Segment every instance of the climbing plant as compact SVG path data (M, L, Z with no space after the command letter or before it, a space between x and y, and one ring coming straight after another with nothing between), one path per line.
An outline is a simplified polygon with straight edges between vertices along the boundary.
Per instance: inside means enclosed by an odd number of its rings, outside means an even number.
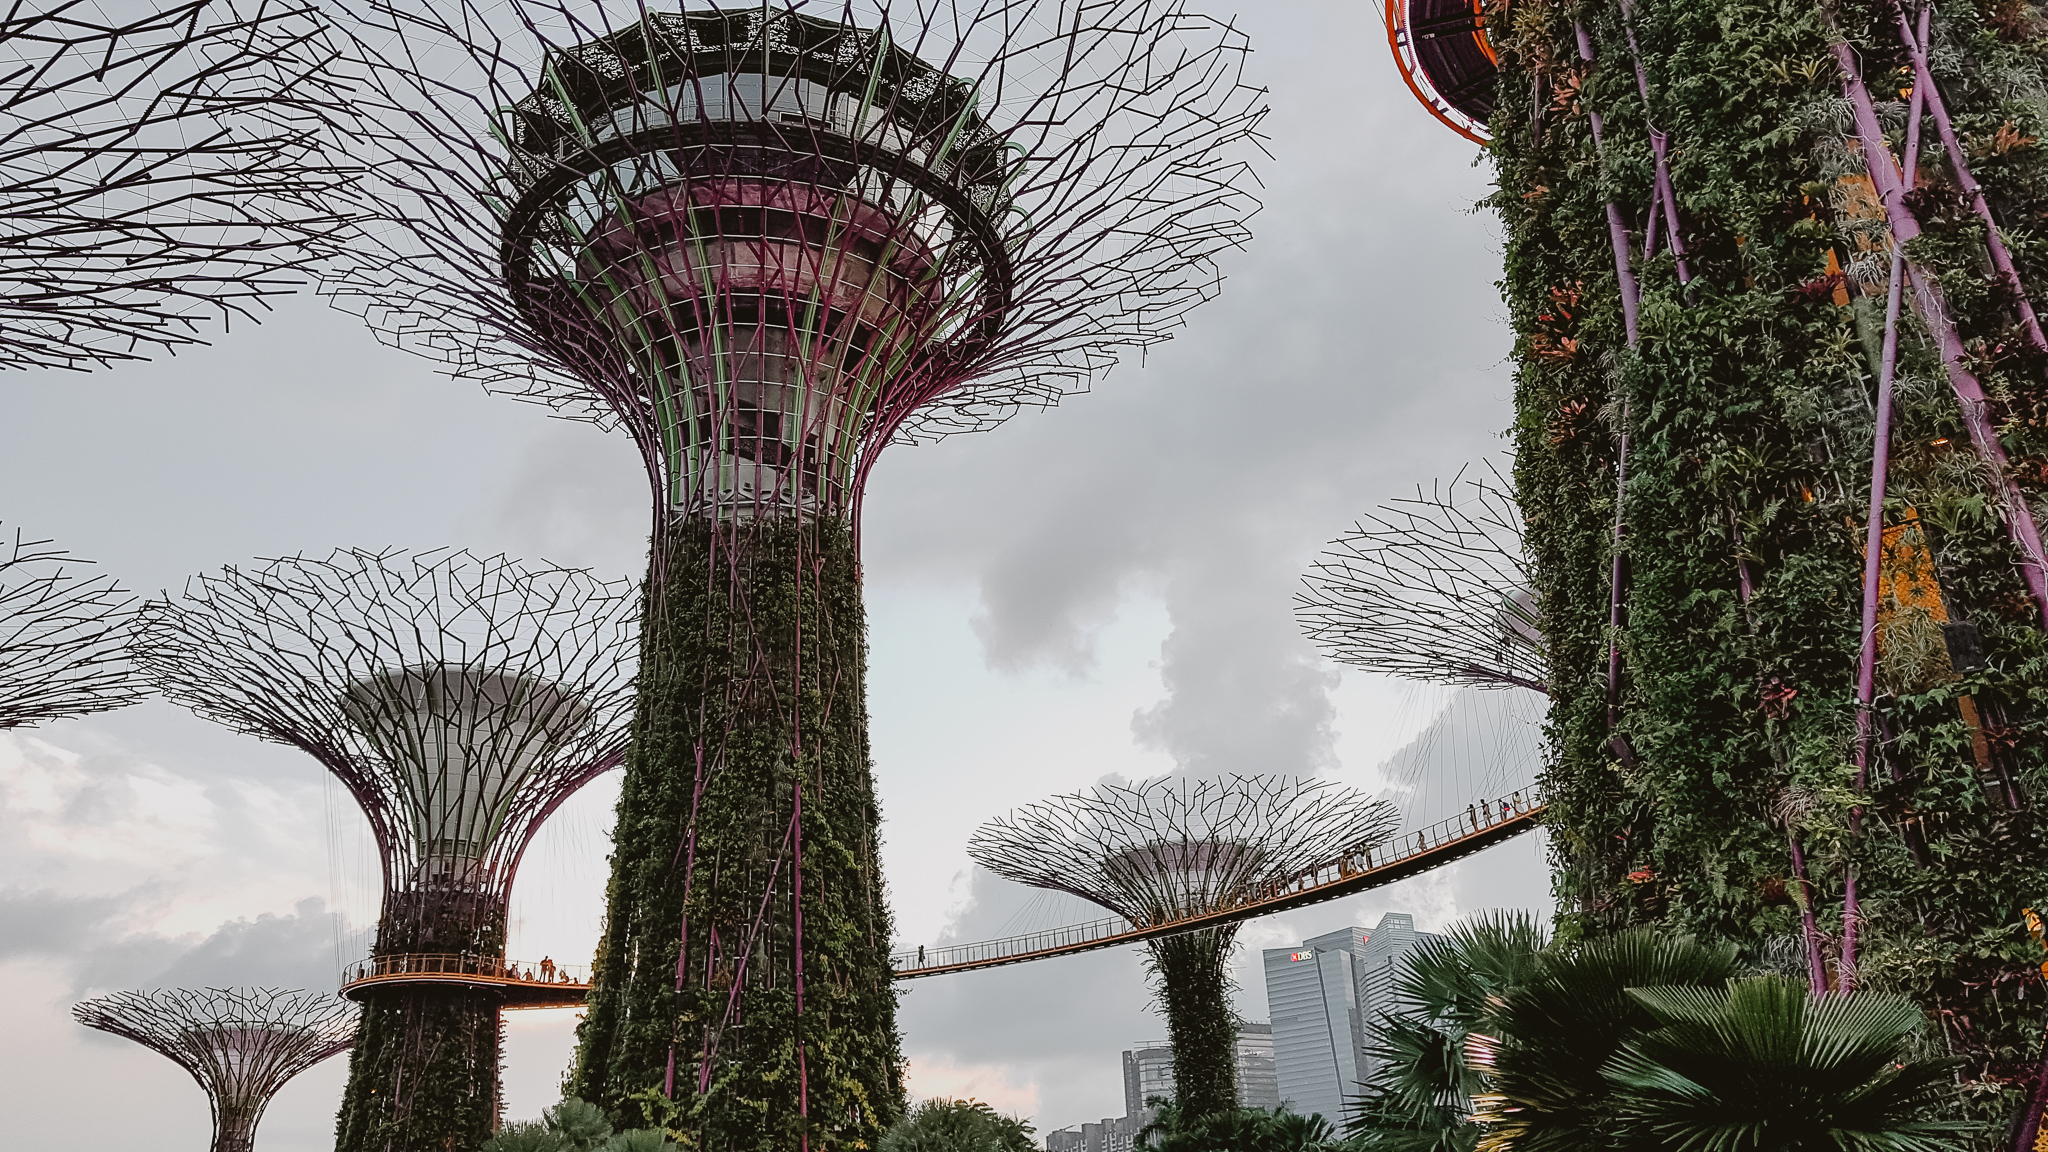
M2044 989L2020 910L2048 896L2039 806L2048 799L2048 649L2014 522L2048 510L2048 358L2025 330L2023 293L2048 289L2048 175L2038 136L2048 112L2048 18L2024 0L1952 5L1932 13L1928 55L1966 167L1983 186L2018 275L2004 278L1914 75L1907 39L1920 12L1853 0L1824 5L1763 0L1649 0L1632 4L1507 0L1487 12L1503 68L1491 143L1506 241L1504 292L1517 333L1516 475L1553 666L1546 774L1561 935L1572 941L1651 922L1742 947L1752 963L1777 957L1825 982L1908 993L1938 1022L1939 1044L1965 1060L1953 1110L2004 1119L2017 1114L2041 1073ZM1946 303L1905 286L1896 339L1871 756L1858 771L1856 684L1867 516L1894 234L1870 173L1909 155L1917 176L1902 201L1921 230L1902 255ZM1954 368L1980 381L2004 466L1971 441ZM1859 129L1855 86L1863 85L1886 156L1874 154ZM1666 139L1673 214L1657 207L1659 132ZM1630 320L1615 238L1641 299ZM1852 878L1858 941L1842 943ZM1942 326L1952 320L1959 352L1944 359ZM1620 627L1609 624L1615 572L1620 572Z
M690 1133L703 1148L784 1150L806 1135L812 1149L871 1147L903 1112L902 1061L894 1025L895 995L887 951L892 934L877 861L877 811L866 732L865 641L854 536L843 520L780 518L680 522L661 543L664 581L647 595L639 702L615 838L614 868L594 989L569 1093L603 1106L618 1122Z

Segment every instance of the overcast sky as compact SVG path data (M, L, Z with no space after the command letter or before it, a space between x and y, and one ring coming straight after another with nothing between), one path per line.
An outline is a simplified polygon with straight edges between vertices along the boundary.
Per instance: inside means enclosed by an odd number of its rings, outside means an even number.
M1094 916L1093 911L969 871L964 846L976 824L1025 802L1113 777L1241 771L1320 774L1367 787L1418 780L1417 814L1534 774L1533 702L1501 693L1462 696L1341 670L1309 649L1292 623L1291 598L1315 552L1369 507L1503 449L1511 395L1494 220L1471 209L1487 188L1473 148L1431 120L1400 84L1371 4L1271 0L1238 10L1274 108L1264 208L1220 298L1194 313L1187 333L1050 412L1023 414L996 431L887 452L871 483L864 524L874 741L892 899L903 943L977 939ZM212 347L110 372L0 377L0 522L58 542L148 593L225 563L340 546L467 547L639 577L644 565L647 486L629 442L437 376L431 365L382 348L353 318L298 297L262 326L221 334ZM161 702L0 737L0 1110L23 1148L71 1144L86 1116L98 1141L199 1149L208 1124L204 1098L168 1060L70 1022L74 999L119 987L271 983L330 989L373 915L375 872L353 804L303 755L228 733ZM1034 1118L1041 1132L1122 1112L1118 1050L1164 1033L1149 1010L1138 953L1129 949L910 983L900 1013L914 1094L972 1095ZM1350 900L1246 925L1239 938L1240 1013L1266 1019L1257 951L1403 909L1431 929L1481 907L1549 907L1540 841L1529 836L1438 873ZM567 805L526 859L514 900L514 955L582 961L595 941L614 778ZM529 1117L551 1101L570 1052L572 1012L509 1016L508 1112ZM345 1062L337 1058L288 1087L261 1129L264 1152L328 1150Z

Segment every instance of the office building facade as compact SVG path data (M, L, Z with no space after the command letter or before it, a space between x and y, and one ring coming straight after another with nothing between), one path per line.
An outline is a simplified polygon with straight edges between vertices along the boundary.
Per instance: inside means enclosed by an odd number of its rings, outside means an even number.
M1298 947L1264 950L1263 957L1278 1097L1301 1114L1320 1114L1335 1124L1342 1124L1372 1067L1368 1051L1377 1033L1379 1018L1400 1009L1392 988L1401 958L1431 935L1415 932L1411 915L1387 912L1370 932L1356 926L1303 941Z
M1271 1024L1243 1023L1238 1033L1236 1043L1236 1084L1238 1103L1244 1107L1271 1109L1278 1107L1281 1101L1275 1064L1273 1030Z

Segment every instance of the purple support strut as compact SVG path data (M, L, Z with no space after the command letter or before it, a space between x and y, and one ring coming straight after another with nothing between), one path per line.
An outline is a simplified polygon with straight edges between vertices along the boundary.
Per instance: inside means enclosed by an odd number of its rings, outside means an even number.
M1645 127L1652 146L1654 165L1653 219L1650 229L1654 235L1656 207L1661 203L1669 233L1668 243L1675 260L1677 275L1681 286L1689 285L1692 275L1679 221L1668 161L1668 137L1648 120L1651 98L1647 76L1633 24L1634 8L1632 0L1623 0L1624 28L1629 46L1639 95L1645 107ZM1646 240L1646 260L1655 242Z
M1880 589L1884 509L1888 479L1889 449L1900 319L1905 275L1903 247L1893 244L1873 436L1873 459L1867 520L1866 549L1858 671L1855 758L1857 791L1865 786L1871 761L1877 621ZM1846 870L1841 972L1843 991L1853 988L1860 924L1860 904L1854 863ZM1909 105L1903 186L1912 187L1917 177L1924 86L1916 85ZM1862 810L1859 804L1850 809L1849 830L1852 837L1860 832Z
M1629 444L1629 404L1624 397L1617 457L1616 506L1613 532L1607 682L1607 723L1611 731L1619 720L1620 631L1624 519L1623 514ZM1609 198L1605 206L1622 304L1627 344L1632 351L1638 344L1639 287L1630 265L1630 240L1618 206ZM1594 58L1591 39L1581 21L1574 26L1581 61L1591 63ZM1588 115L1597 153L1604 150L1602 118L1588 103Z
M1929 70L1927 52L1931 5L1920 7L1918 36L1909 26L1902 8L1894 10L1897 30L1912 59L1915 71L1914 99L1921 99L1923 92L1937 132L1962 191L1986 229L1987 246L1994 269L2013 290L2026 339L2034 350L2048 352L2048 344L2033 306L2004 243L1981 185L1975 180L1959 142L1938 87Z
M1915 308L1939 342L1944 369L1958 398L1961 415L1976 451L1995 469L2007 531L2022 553L2021 574L2044 620L2048 624L2048 567L2039 530L2023 494L2011 477L2007 455L1990 420L1983 386L1967 367L1967 353L1948 314L1942 292L1910 258L1904 265L1914 293ZM1874 107L1850 44L1839 40L1833 47L1843 78L1843 87L1854 108L1856 127L1873 185L1886 212L1895 246L1903 247L1921 234L1920 226L1903 200L1904 187L1876 118Z

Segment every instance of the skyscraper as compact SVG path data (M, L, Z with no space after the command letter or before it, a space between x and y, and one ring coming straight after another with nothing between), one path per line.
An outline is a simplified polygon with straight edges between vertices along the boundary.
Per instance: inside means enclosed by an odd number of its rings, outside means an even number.
M1388 912L1370 933L1356 926L1306 940L1297 948L1264 950L1263 955L1278 1097L1299 1114L1320 1114L1337 1124L1346 1117L1347 1101L1360 1094L1359 1082L1370 1072L1366 1050L1376 1032L1379 1016L1395 1008L1391 985L1401 957L1430 935L1415 932L1411 915Z
M1240 1026L1236 1041L1236 1083L1239 1104L1244 1107L1271 1109L1278 1107L1281 1101L1275 1067L1273 1032L1271 1024L1245 1023Z
M1365 1028L1364 1042L1369 1046L1378 1029L1378 1021L1404 1007L1394 988L1401 960L1421 942L1433 938L1431 934L1415 932L1411 915L1391 912L1384 915L1368 937L1353 964L1359 992L1360 1012ZM1361 1079L1373 1073L1373 1062L1368 1054L1359 1063ZM1354 1094L1356 1089L1347 1088L1346 1096Z
M1269 1023L1240 1023L1234 1042L1236 1098L1239 1107L1274 1108L1281 1102L1274 1070L1273 1030ZM1122 1053L1126 1116L1142 1123L1151 1119L1145 1102L1154 1098L1174 1099L1176 1091L1172 1048L1166 1040L1142 1042Z

